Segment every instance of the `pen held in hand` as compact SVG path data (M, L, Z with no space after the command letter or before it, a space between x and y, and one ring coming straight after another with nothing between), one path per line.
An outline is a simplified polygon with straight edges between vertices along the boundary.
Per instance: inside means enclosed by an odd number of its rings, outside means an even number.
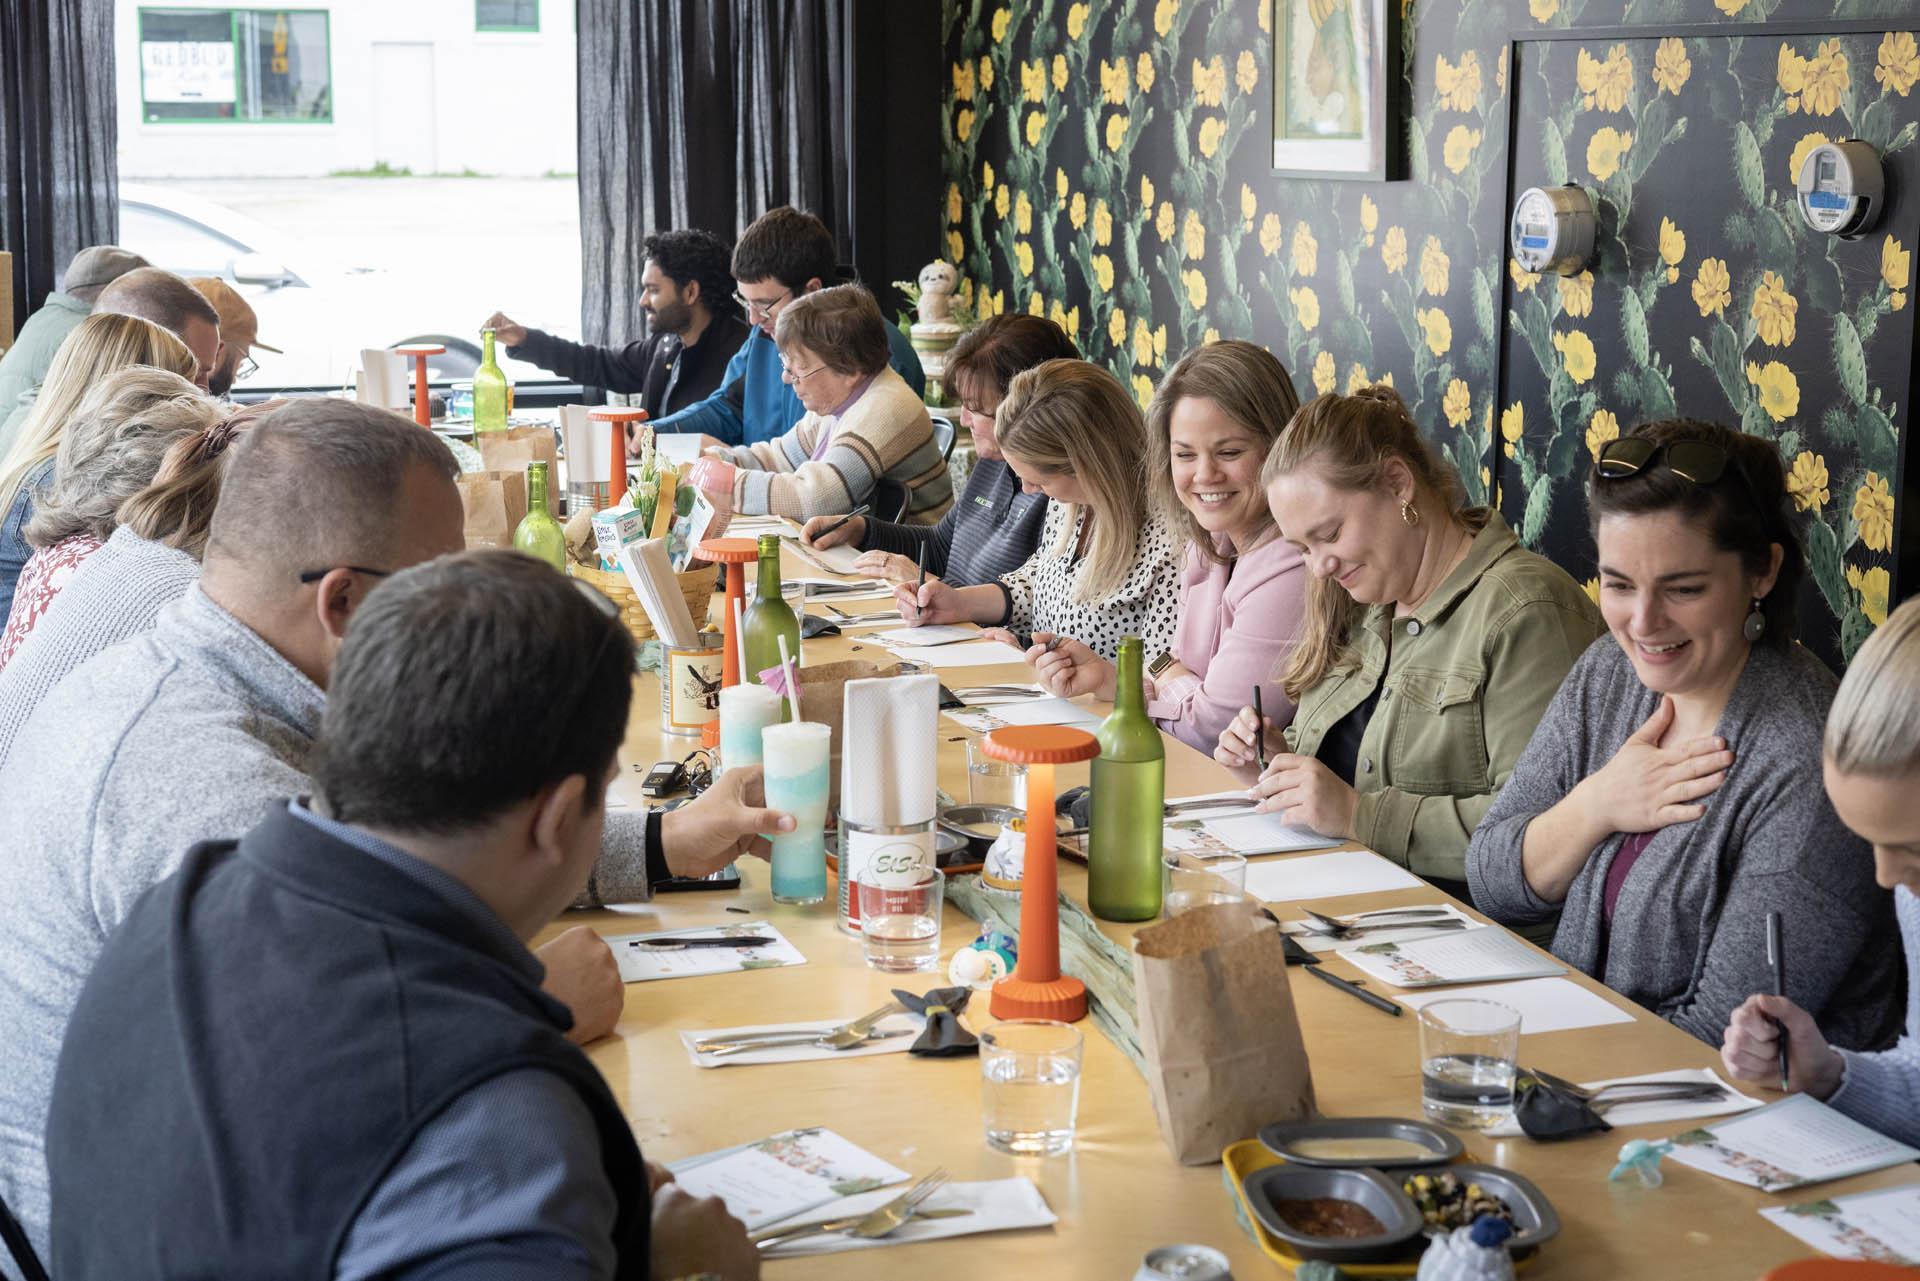
M1401 1015L1402 1009L1398 1004L1376 994L1365 990L1353 983L1328 972L1321 965L1309 965L1306 971L1315 977L1337 988L1390 1015L1397 1017Z
M857 506L839 520L820 531L814 536L816 541L820 538L839 530L855 517L865 515L870 509L870 504L863 503Z
M1256 717L1255 738L1256 763L1263 775L1267 766L1267 761L1264 746L1264 716L1262 704L1262 689L1257 684L1253 689L1253 707Z
M1785 998L1785 964L1782 914L1777 910L1768 912L1766 920L1766 939L1767 957L1771 970L1773 995ZM1788 1032L1784 1023L1776 1020L1778 1032L1778 1054L1780 1074L1780 1087L1783 1092L1789 1090L1789 1077L1790 1049Z

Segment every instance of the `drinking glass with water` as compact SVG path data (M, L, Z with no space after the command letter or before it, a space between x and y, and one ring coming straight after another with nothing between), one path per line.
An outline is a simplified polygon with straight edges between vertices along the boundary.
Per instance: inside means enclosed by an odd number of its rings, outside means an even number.
M1074 1138L1083 1048L1082 1034L1073 1024L1041 1019L1018 1019L999 1022L979 1034L983 1087L983 1116L986 1141L992 1148L1015 1155L1054 1155L1070 1150Z
M1024 811L1026 807L1026 766L986 756L981 737L967 742L968 772L968 801L974 805L994 804Z
M1168 852L1163 857L1163 912L1169 918L1195 907L1243 901L1247 860L1238 854L1204 856L1183 852Z
M858 884L862 944L867 965L883 972L909 972L936 969L940 961L940 937L945 878L943 872L924 866L903 882L876 884L863 881Z
M1467 999L1450 999L1429 1003L1418 1012L1424 1112L1430 1120L1460 1128L1487 1129L1511 1116L1521 1016L1516 1010L1496 1002Z

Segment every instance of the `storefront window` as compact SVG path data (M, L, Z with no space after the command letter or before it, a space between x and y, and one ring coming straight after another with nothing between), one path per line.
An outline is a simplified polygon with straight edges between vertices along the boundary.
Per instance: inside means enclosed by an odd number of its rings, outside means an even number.
M331 122L332 104L328 16L324 11L260 9L141 9L139 16L143 112L146 122Z

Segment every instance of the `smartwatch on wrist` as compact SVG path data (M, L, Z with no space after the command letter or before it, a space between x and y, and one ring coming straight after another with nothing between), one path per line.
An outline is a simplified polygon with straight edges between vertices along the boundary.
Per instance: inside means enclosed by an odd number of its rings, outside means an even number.
M1146 668L1147 675L1151 678L1156 680L1171 666L1177 661L1174 655L1171 651L1160 651L1148 664Z

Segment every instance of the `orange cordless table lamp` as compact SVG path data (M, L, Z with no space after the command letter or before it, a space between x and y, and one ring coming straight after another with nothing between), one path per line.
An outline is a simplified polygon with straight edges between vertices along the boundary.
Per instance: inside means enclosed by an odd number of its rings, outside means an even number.
M755 538L706 538L695 545L695 554L702 560L727 565L723 631L724 637L723 688L738 684L741 679L741 647L745 639L736 634L735 619L744 602L745 566L758 559L758 544ZM719 724L717 719L702 727L702 746L715 747L719 741Z
M415 370L414 415L419 426L431 428L431 410L428 383L428 358L446 352L444 345L430 344L409 344L392 348L395 352L414 361Z
M1027 811L1020 925L1015 972L992 986L989 1011L995 1019L1036 1018L1073 1022L1087 1014L1086 984L1060 973L1054 765L1090 760L1099 754L1098 742L1088 732L1063 726L1010 726L991 732L981 741L987 757L1026 765Z
M589 411L589 420L611 423L611 448L609 469L607 502L601 505L601 511L615 506L627 492L627 459L626 436L628 424L643 422L648 418L647 410L636 407L598 407Z

